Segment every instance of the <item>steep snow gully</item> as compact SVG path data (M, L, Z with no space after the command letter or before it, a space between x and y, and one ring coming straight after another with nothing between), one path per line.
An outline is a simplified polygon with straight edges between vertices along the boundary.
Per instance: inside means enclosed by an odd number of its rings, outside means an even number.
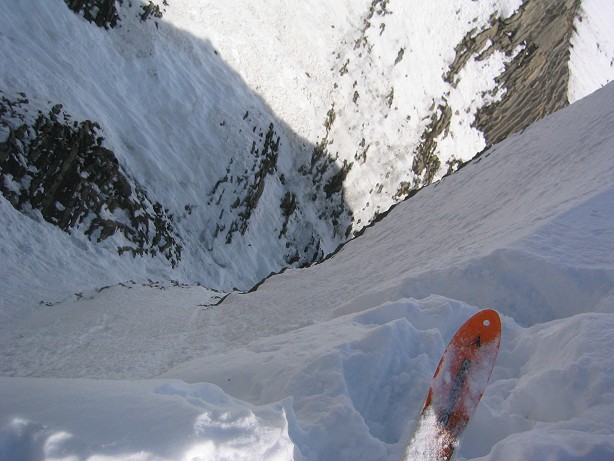
M606 461L614 457L614 370L610 353L614 350L614 261L613 257L614 199L614 83L494 146L456 174L426 188L322 264L273 276L252 293L231 295L218 305L219 295L194 286L126 284L82 294L52 306L32 306L0 326L2 357L0 454L7 459L184 459L397 460L414 423L439 356L457 327L479 308L494 307L503 314L503 336L500 356L484 396L459 448L459 460Z
M614 459L614 82L592 92L614 68L608 18L614 18L612 3L601 0L581 1L579 19L574 23L570 96L575 102L491 146L456 172L423 188L333 255L308 268L292 268L264 280L251 292L211 290L223 279L244 281L279 266L287 255L284 241L308 242L311 250L321 252L339 241L331 235L325 208L301 208L298 203L321 203L338 185L324 175L315 202L305 195L320 158L299 185L289 173L309 160L323 131L334 149L347 142L345 153L332 163L343 172L343 155L368 154L369 162L378 163L373 146L343 137L344 127L358 123L370 114L336 106L334 121L327 102L350 97L348 108L368 107L371 96L385 106L365 132L380 136L380 153L388 152L386 138L396 135L396 122L417 124L418 144L424 127L450 110L438 107L442 93L421 94L420 104L428 110L410 121L387 101L401 102L398 88L389 99L376 98L391 93L385 78L376 82L361 77L359 64L436 76L431 82L437 88L443 71L456 59L442 32L432 37L432 58L445 68L409 67L414 56L397 13L411 6L401 0L327 2L336 15L323 17L315 3L275 0L258 10L253 0L237 0L236 19L222 2L119 2L123 29L111 32L90 24L67 8L63 0L0 2L0 162L11 167L4 171L0 198L0 461L398 460L418 416L439 357L458 327L479 309L494 308L502 315L501 352L482 400L464 435L457 461L610 461ZM477 70L505 70L504 62L545 57L532 48L532 55L508 35L519 19L514 8L522 3L529 18L549 17L536 1L420 3L430 17L449 13L451 3L460 29L444 31L464 39ZM79 192L93 203L93 212L65 206L40 193L42 169L52 168L81 180ZM276 55L292 57L282 80L294 83L285 93L273 94L275 71L256 63L243 45L256 39L269 59ZM243 240L234 231L231 244L192 233L214 209L224 242L236 217L251 220ZM152 252L137 257L117 253L118 245L131 245L129 220L134 219L138 230L151 231ZM192 250L174 269L160 252L174 234L191 242ZM95 225L92 236L105 236L115 225L121 231L99 242L79 230L64 231L43 216L45 210L61 224L82 218L81 226ZM299 48L280 54L281 46L301 44L321 21L327 30L315 39L321 46ZM56 159L44 146L58 145L55 135L63 131L71 163ZM359 175L357 166L345 177L347 190L378 175ZM260 205L244 215L251 199L233 193L253 186ZM20 195L27 189L44 205L42 212ZM347 71L331 93L329 74ZM262 25L247 32L234 28L235 21ZM317 56L341 44L341 57ZM294 128L298 120L318 120L316 127ZM105 206L91 195L94 191L111 198ZM97 173L80 168L94 157ZM52 191L62 190L52 174L47 183ZM317 215L320 223L304 230L302 225ZM498 49L510 37L511 56ZM373 194L368 213L383 203ZM246 159L233 160L233 152L250 152ZM559 84L564 72L559 65L554 77ZM381 158L387 169L398 159ZM49 136L38 144L36 130ZM180 161L168 152L186 152ZM362 185L352 199L360 204ZM212 280L207 287L189 281ZM201 246L216 241L211 253Z

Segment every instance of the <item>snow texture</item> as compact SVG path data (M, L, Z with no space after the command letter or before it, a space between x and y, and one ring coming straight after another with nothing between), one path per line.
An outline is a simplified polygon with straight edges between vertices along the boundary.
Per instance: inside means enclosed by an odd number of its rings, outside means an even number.
M436 415L432 409L429 409L419 421L416 428L415 432L412 436L408 445L404 451L402 461L434 461L442 459L446 456L443 451L443 447L457 447L458 443L452 439L448 441L447 434L442 434L440 430Z
M446 177L393 208L387 216L326 261L305 269L292 269L267 280L252 293L223 293L202 286L171 281L182 273L162 270L163 266L118 256L45 223L36 213L22 214L0 196L0 460L72 461L235 460L398 460L413 430L439 358L457 328L479 309L494 308L502 315L503 332L500 353L489 384L458 448L458 461L606 461L614 459L614 194L614 83L580 100L589 87L573 90L577 102L492 147L452 176ZM132 106L105 96L109 87L94 78L46 81L43 75L77 72L69 60L55 62L46 55L39 34L25 35L20 28L39 31L78 60L88 58L77 44L62 41L57 31L65 27L73 36L101 43L114 38L78 20L60 0L0 2L3 25L0 41L7 50L16 39L31 55L3 55L2 85L17 87L20 79L31 97L64 100L75 117L95 114L102 124L122 128L108 133L110 145L131 144L133 156L120 159L152 180L155 196L163 196L176 180L185 185L186 194L207 168L222 170L225 165L187 164L173 170L163 152L187 148L199 139L180 140L170 126L155 125L144 135L133 120L165 103L177 104L177 121L196 125L221 115L213 109L203 114L190 96L194 88L189 78L163 90L180 92L170 100L165 93ZM119 42L100 49L126 52L113 69L102 65L118 57L91 61L92 72L133 72L134 80L118 86L123 94L151 90L155 60L185 59L157 50L151 42ZM226 264L243 268L239 252L219 255L225 264L203 268L183 267L210 276L213 282L229 275L216 273ZM212 40L226 43L224 54L239 62L247 53L240 41L251 41L238 32L226 41L221 33ZM287 27L275 45L299 46L309 29ZM300 93L295 111L282 116L298 126L306 94L298 84L291 95L279 95L279 103ZM589 21L598 21L609 2L583 2ZM291 12L297 23L314 2L303 2ZM48 15L48 24L27 10L34 5ZM96 107L87 107L83 93L98 94ZM209 97L222 99L215 74ZM154 157L139 157L137 145L147 145ZM576 73L590 65L577 59L571 69ZM339 39L333 30L312 40ZM334 9L352 8L353 2L334 2ZM184 115L186 105L200 115L193 120ZM156 150L163 131L168 149ZM260 248L265 269L268 240ZM593 32L578 27L578 40ZM183 25L193 31L201 17ZM309 61L310 46L299 58Z
M614 4L607 0L583 0L580 14L574 25L576 32L572 40L571 56L569 65L570 69L570 83L568 93L569 102L573 102L603 86L614 78L614 38L611 32L611 25L614 21Z
M488 387L459 447L459 460L608 460L614 455L614 370L610 356L614 346L614 279L613 240L614 166L612 162L614 84L501 143L459 172L399 205L383 220L328 261L308 269L289 271L272 278L251 294L231 295L215 307L216 295L198 287L124 285L83 294L55 305L32 306L2 324L1 440L2 459L398 459L420 411L439 356L459 325L480 308L495 307L503 314L503 336L500 355ZM440 208L431 206L445 196L450 199ZM7 211L14 221L30 219Z

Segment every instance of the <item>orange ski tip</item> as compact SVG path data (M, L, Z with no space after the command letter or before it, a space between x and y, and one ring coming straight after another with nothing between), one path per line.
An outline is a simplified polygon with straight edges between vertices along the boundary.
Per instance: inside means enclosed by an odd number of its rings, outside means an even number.
M501 320L499 315L496 310L490 309L485 309L485 310L478 312L480 323L481 321L481 330L485 341L488 342L492 341L496 339L500 339L501 333Z
M479 337L482 344L488 343L499 342L501 334L501 321L498 313L492 309L486 309L478 312L465 322L459 329L451 343L460 346L465 345L469 337L475 338Z

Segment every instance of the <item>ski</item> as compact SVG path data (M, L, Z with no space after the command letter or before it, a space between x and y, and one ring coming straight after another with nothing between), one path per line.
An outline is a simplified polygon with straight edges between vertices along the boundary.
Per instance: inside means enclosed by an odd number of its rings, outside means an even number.
M449 461L458 445L461 435L478 404L486 387L498 354L501 336L501 322L497 311L489 309L480 311L464 323L455 334L445 350L435 372L416 428L405 449L401 461Z

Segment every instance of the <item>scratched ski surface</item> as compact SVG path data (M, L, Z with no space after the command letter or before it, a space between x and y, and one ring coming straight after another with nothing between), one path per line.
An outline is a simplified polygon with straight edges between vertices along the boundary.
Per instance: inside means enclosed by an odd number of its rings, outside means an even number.
M458 445L462 433L481 398L497 358L501 336L501 321L496 311L488 309L478 312L460 327L446 348L435 373L416 429L403 454L402 461L447 461L451 459L455 449Z

